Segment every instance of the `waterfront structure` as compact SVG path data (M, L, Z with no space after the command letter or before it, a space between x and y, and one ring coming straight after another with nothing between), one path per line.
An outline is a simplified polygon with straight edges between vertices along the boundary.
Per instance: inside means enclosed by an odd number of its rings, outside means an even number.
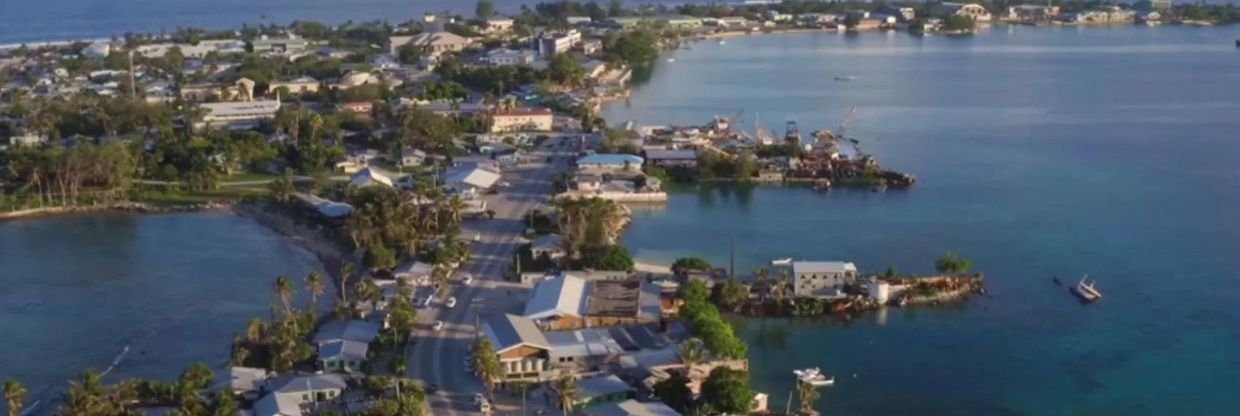
M645 151L646 161L650 166L665 167L676 167L695 168L697 165L697 152L691 149L671 150L654 149Z
M594 154L579 158L576 162L577 168L583 171L606 172L617 172L632 171L638 169L643 165L645 160L639 156L627 154Z
M1059 16L1060 20L1065 22L1079 24L1100 24L1123 23L1132 23L1136 18L1136 11L1125 9L1118 7L1104 8L1106 9L1089 10L1073 13L1066 13Z
M1059 14L1059 6L1050 6L1030 4L1025 4L1009 7L1005 19L1015 21L1041 21L1051 19L1055 17Z
M502 33L510 31L514 26L515 22L512 18L498 17L494 17L486 20L484 26L486 33Z
M317 375L293 376L282 377L269 382L271 392L256 402L253 407L253 416L302 416L309 413L302 410L304 406L325 403L339 403L341 393L349 387L342 375L334 374L315 374Z
M252 52L259 54L284 55L295 55L304 53L309 45L309 43L306 39L291 35L284 37L278 37L274 38L263 35L249 42Z
M496 111L492 116L492 124L490 130L493 133L525 131L552 131L554 118L551 110L544 108L520 108L514 109Z
M681 416L681 414L667 405L661 402L641 402L632 399L621 402L589 407L581 410L580 413L585 416Z
M228 368L227 379L223 380L219 384L227 383L228 390L235 396L241 397L246 400L251 401L258 399L260 392L266 389L266 385L270 374L266 369L246 367L234 366Z
M988 22L992 20L990 12L982 5L975 3L965 3L945 2L932 7L931 14L940 17L945 17L954 15L968 17L977 22Z
M533 51L529 50L516 50L504 48L498 48L487 52L484 60L489 64L495 66L520 65L529 65L534 63L537 54Z
M622 29L631 29L644 24L665 23L670 27L676 29L693 29L703 27L703 19L690 16L669 15L667 16L643 16L613 17L607 21L614 27L618 27Z
M207 111L201 123L213 127L246 128L256 126L262 121L274 119L282 103L278 100L261 100L237 102L202 103L199 107Z
M544 32L535 37L532 46L543 58L548 58L560 53L564 53L582 43L582 33L574 28L563 32Z
M857 273L857 267L852 262L827 261L794 261L792 265L793 283L793 291L796 296L821 297L835 297L840 295L840 290L844 285L855 281Z
M651 285L645 285L641 280L611 281L602 280L589 281L570 275L563 275L537 283L525 307L523 316L531 319L541 326L550 329L566 329L613 325L624 325L657 322L661 317L658 288Z

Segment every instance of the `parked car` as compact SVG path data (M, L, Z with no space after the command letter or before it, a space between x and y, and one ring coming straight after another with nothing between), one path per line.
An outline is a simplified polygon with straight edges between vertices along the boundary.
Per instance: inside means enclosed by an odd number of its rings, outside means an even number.
M472 283L473 277L467 274L463 276L462 281L463 285L468 285Z
M448 308L454 308L457 303L457 301L455 297L450 297L444 305Z
M444 326L444 322L440 320L436 320L438 321L435 321L432 327L434 331L438 331L442 330Z

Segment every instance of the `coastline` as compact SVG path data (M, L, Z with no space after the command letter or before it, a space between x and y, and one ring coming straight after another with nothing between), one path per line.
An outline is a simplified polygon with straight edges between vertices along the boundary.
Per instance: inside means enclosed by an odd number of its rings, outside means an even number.
M334 242L325 237L319 230L299 223L280 213L274 212L261 205L249 203L233 204L229 210L235 215L252 220L315 255L319 260L326 274L334 283L334 287L338 290L345 290L342 284L340 272L343 263L353 261L348 253Z
M141 202L119 202L107 204L82 206L64 206L33 208L4 212L0 212L0 223L15 220L45 218L63 215L84 214L106 212L127 212L145 214L152 214L175 213L226 210L238 204L234 201L228 200L220 200L201 203L162 206Z

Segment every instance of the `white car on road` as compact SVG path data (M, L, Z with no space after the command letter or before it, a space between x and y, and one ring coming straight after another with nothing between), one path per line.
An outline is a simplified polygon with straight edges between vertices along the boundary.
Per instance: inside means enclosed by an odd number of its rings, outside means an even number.
M438 331L442 330L444 326L444 322L440 320L436 320L438 321L435 321L432 327L434 331Z
M471 275L467 274L463 276L461 280L463 285L468 285L472 282L473 278Z
M450 297L444 305L448 308L454 308L457 302L456 298L454 297Z

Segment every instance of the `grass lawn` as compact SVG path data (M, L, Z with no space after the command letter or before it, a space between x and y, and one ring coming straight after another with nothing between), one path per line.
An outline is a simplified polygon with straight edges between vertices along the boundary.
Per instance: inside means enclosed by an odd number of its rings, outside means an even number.
M266 198L270 192L264 187L227 187L213 190L190 191L186 190L174 191L167 191L151 188L141 190L137 196L137 200L151 204L167 206L203 203L215 200L239 200L245 198Z
M237 173L220 178L220 182L222 185L226 185L230 182L240 182L259 181L272 180L281 176L267 173L257 173L243 172L241 173Z

